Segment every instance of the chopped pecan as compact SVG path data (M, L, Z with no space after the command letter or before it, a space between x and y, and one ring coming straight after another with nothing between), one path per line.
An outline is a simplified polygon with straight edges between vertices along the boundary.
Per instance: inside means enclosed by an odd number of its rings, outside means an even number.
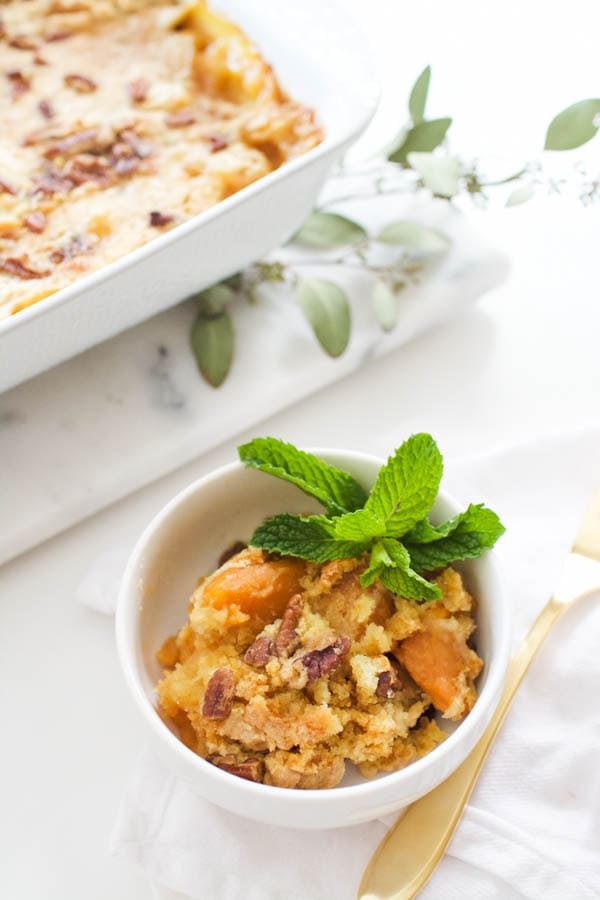
M32 195L39 194L46 196L52 196L55 194L66 193L76 185L73 180L65 176L53 167L49 167L41 176L36 177L31 193Z
M17 191L15 187L9 182L4 179L0 178L0 193L7 193L12 195L16 195Z
M242 541L235 541L220 554L217 566L220 567L231 558L247 548L247 544Z
M390 663L391 669L380 673L375 693L379 698L390 699L396 691L400 690L403 686L403 681L401 677L402 670L399 661L391 654L387 654Z
M264 762L257 758L238 759L233 755L228 755L222 756L214 755L208 757L208 761L217 767L233 775L255 782L262 782L264 777Z
M47 60L38 52L37 51L34 55L33 60L34 64L40 66L47 66L48 64Z
M145 79L135 79L129 83L127 88L130 99L132 103L141 103L145 101L147 97L149 85Z
M140 159L132 155L132 157L125 157L114 159L111 163L116 174L121 176L129 174L136 170L140 167Z
M62 138L68 135L68 131L62 129L55 125L45 125L40 128L28 133L22 138L21 143L24 146L30 146L45 142L50 140L54 140Z
M35 233L41 233L44 231L46 224L46 217L42 211L38 210L34 210L24 216L23 223L29 230Z
M43 156L47 159L53 159L58 156L67 156L75 154L84 153L97 147L97 142L99 134L99 128L90 128L75 132L64 137L49 145L43 152Z
M146 158L152 154L153 150L151 144L139 137L133 129L128 128L120 131L119 135L121 142L124 142L130 146L136 156L142 159Z
M265 634L256 638L254 642L248 647L244 656L244 661L249 665L260 667L264 667L275 654L274 640Z
M111 147L111 155L114 160L117 160L125 158L133 158L135 155L134 151L130 144L123 141L118 141Z
M78 255L87 252L90 248L84 237L80 235L76 235L67 242L67 243L51 252L50 257L51 261L57 264L69 260Z
M16 49L25 50L36 50L38 45L29 35L18 34L11 37L8 42L8 45Z
M0 270L8 274L19 278L25 280L35 279L45 277L50 274L50 270L35 270L30 267L25 259L21 258L6 258L0 260Z
M46 35L45 39L47 43L59 42L67 39L72 36L73 32L63 29L50 33Z
M52 119L55 115L55 111L52 103L48 100L43 99L38 102L38 110L43 117L48 120Z
M375 693L379 698L390 699L393 695L398 686L397 680L391 671L384 671L379 674L378 681Z
M205 718L214 719L224 719L228 717L232 708L235 689L235 682L232 670L227 667L221 667L215 671L208 683L203 701L202 714Z
M90 181L97 182L100 186L105 186L113 182L114 177L109 162L104 158L85 153L82 153L69 160L65 168L65 172L70 179L77 185L83 184Z
M303 607L303 601L300 594L296 594L290 600L287 605L282 617L282 621L274 641L275 650L278 656L289 656L297 646L298 640L296 629L302 615Z
M184 108L182 108L166 114L165 121L168 127L175 128L186 127L192 124L197 120L192 110Z
M67 86L79 93L91 93L97 90L98 84L88 77L77 73L69 73L64 76L64 81Z
M14 101L29 90L31 86L30 80L23 75L19 70L12 70L5 73L11 85L11 99Z
M228 140L221 136L217 135L207 135L207 140L210 146L210 152L214 153L227 148L229 144Z
M151 211L149 214L149 222L150 226L155 227L162 227L167 225L171 223L175 218L171 215L167 215L162 213L158 211Z
M351 645L350 639L346 636L340 636L335 643L321 650L314 650L302 657L302 663L307 670L308 676L308 684L313 683L321 677L330 675L337 669L341 662L342 657L348 653Z

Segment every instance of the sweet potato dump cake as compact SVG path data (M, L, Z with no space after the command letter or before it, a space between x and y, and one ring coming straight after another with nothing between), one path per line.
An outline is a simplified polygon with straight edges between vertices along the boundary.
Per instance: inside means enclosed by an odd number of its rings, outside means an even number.
M284 96L268 64L238 28L208 10L204 2L129 0L7 0L0 10L0 317L14 313L133 250L164 231L211 206L317 144L322 136L310 110Z
M476 697L474 681L483 664L468 642L474 627L473 601L457 571L448 566L434 578L443 595L439 601L423 603L395 596L378 581L363 589L359 579L367 564L367 558L336 560L320 565L290 558L273 559L255 547L240 551L200 584L190 600L189 619L177 636L168 639L157 655L166 672L157 687L161 711L177 725L181 739L194 751L225 771L251 780L288 788L332 788L341 781L347 762L354 763L365 777L396 770L432 750L446 737L432 714L437 710L447 719L460 720L471 709Z
M291 483L321 504L325 512L315 515L275 514L258 525L247 548L235 544L214 573L201 581L190 599L188 620L177 635L166 640L157 657L165 672L157 687L161 713L177 725L181 739L195 752L229 773L258 782L287 788L327 788L339 785L349 761L366 777L397 770L436 747L445 738L439 719L461 720L476 702L476 682L484 663L468 642L475 628L475 603L453 562L479 557L493 546L505 529L495 511L477 503L441 523L431 519L443 471L443 458L432 435L424 433L410 436L380 468L370 493L351 473L273 437L257 438L237 448L241 462L247 467Z

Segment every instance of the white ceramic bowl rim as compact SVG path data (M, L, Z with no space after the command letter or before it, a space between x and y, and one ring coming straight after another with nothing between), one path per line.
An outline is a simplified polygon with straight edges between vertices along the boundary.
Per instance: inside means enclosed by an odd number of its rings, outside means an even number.
M151 521L138 540L127 565L120 588L116 619L116 634L119 657L128 684L147 722L160 739L170 745L171 749L187 758L187 762L198 769L200 773L230 785L232 776L209 763L190 749L167 727L148 698L139 677L131 650L136 644L135 626L140 563L150 540L163 524L189 496L194 494L205 485L243 467L242 462L236 461L223 466L196 480L177 494ZM462 741L486 713L489 704L499 695L509 655L510 643L509 613L504 608L497 650L494 659L485 663L488 667L486 680L470 713L443 742L427 754L402 769L359 784L325 789L300 790L272 786L237 778L240 793L257 800L268 795L281 797L283 792L292 803L300 806L312 804L317 797L330 803L345 802L353 796L357 799L385 785L400 786L433 764L438 765L451 755L456 744ZM305 448L316 455L325 459L342 456L346 459L383 465L384 461L376 456L359 452L324 448ZM498 579L494 551L488 551L485 557ZM438 495L456 508L456 502L446 492L440 491Z

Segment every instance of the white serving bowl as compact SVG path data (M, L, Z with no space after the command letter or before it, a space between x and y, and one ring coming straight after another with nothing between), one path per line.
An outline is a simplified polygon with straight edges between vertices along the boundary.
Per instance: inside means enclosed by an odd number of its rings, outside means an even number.
M298 828L327 828L353 825L397 811L432 790L459 766L478 740L495 710L503 684L509 653L509 617L493 552L459 566L478 602L475 644L485 664L478 682L479 695L473 709L461 723L444 727L451 732L443 743L426 756L399 771L368 780L353 771L336 788L323 790L293 790L258 784L233 776L206 762L187 748L157 713L155 686L162 673L154 655L166 637L179 629L186 619L188 598L201 575L214 569L220 553L235 540L248 538L262 518L281 512L319 511L321 507L292 485L234 462L198 480L182 491L155 516L134 548L121 584L116 621L118 650L126 681L156 750L167 767L188 783L191 790L228 810L265 823ZM314 450L319 457L352 473L369 490L384 460L356 452L339 450ZM431 517L444 519L460 511L456 503L445 494L440 492Z

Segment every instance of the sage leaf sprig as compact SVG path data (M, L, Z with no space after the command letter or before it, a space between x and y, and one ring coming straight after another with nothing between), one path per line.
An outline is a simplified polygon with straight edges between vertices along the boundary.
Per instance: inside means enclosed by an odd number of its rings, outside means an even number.
M352 320L350 302L346 292L335 280L303 276L302 271L307 264L331 268L357 267L373 276L372 309L382 332L391 332L399 320L399 293L451 249L450 238L437 229L410 220L393 220L376 234L371 234L360 224L340 214L314 210L294 238L299 244L324 251L344 247L342 256L285 262L278 260L271 262L261 261L232 277L197 294L198 311L191 331L191 344L200 372L208 383L215 387L222 385L233 360L234 328L230 309L238 298L243 297L250 303L256 303L259 286L271 282L284 284L293 291L299 309L322 349L334 359L345 353L351 336ZM386 245L395 251L390 261L373 263L370 252L379 245Z
M366 588L377 579L397 596L423 601L439 599L441 591L423 575L458 560L476 558L494 545L505 529L496 513L481 504L471 504L465 511L438 525L432 524L429 514L437 496L443 471L443 459L435 441L429 433L414 434L401 445L381 468L369 495L350 474L276 438L258 438L238 448L240 459L247 466L291 482L325 506L326 514L304 516L285 513L271 517L258 526L249 543L266 551L322 563L342 558L354 558L369 553L369 562L361 576L361 584Z

